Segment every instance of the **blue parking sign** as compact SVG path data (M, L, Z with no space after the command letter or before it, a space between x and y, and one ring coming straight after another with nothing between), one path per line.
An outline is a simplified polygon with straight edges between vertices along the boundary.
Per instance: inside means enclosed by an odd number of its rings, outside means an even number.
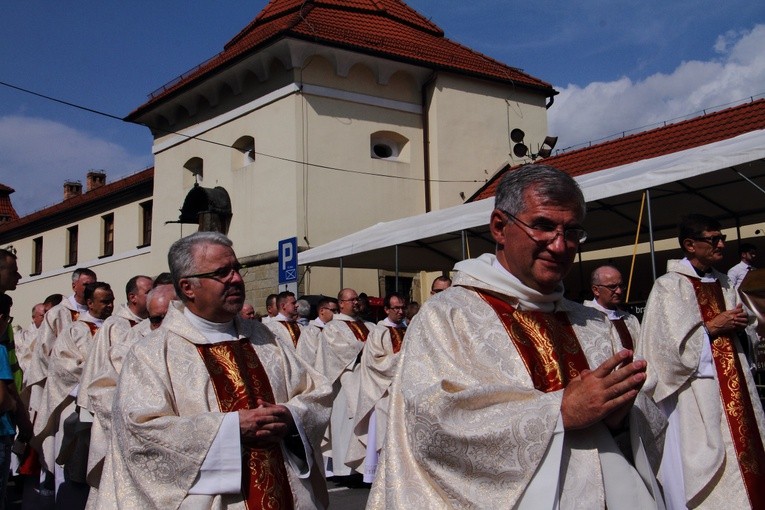
M278 246L278 278L279 284L297 282L298 278L298 265L297 238L293 237L279 241Z

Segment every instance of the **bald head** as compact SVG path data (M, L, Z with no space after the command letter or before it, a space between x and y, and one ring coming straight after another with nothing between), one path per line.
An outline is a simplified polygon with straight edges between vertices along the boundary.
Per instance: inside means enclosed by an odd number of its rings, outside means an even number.
M338 294L338 304L340 313L353 317L359 313L359 301L357 292L353 289L349 288L344 288Z
M159 328L168 310L170 302L177 299L176 291L173 285L161 285L149 291L147 298L147 305L148 317L150 321L152 330Z
M606 309L614 310L623 302L625 286L624 288L622 275L618 269L609 265L605 265L599 267L594 270L591 276L592 291L595 301Z

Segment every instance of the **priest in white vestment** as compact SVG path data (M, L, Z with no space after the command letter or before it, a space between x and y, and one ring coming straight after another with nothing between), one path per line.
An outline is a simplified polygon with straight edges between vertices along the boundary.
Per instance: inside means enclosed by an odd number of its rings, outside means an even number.
M649 297L643 318L641 338L637 354L648 360L649 366L645 390L668 416L668 427L659 478L663 486L668 507L672 509L765 508L765 416L737 334L745 329L749 320L736 291L726 276L712 267L722 260L726 241L718 221L708 216L694 214L684 217L680 224L678 240L685 256L684 260L668 260L667 273L656 281Z
M623 347L634 351L640 335L640 322L634 315L620 308L624 301L624 296L626 289L621 272L615 267L608 265L602 265L593 271L591 277L591 289L593 293L593 300L585 300L582 305L596 309L604 313L614 326L619 336Z
M310 322L307 326L303 328L297 348L297 355L305 361L308 365L315 366L317 352L321 338L321 334L326 324L330 322L339 311L337 299L324 296L317 303L317 317Z
M341 289L338 295L339 312L323 329L316 356L315 366L328 380L333 386L334 397L329 428L323 446L323 451L327 464L327 476L351 476L351 470L345 463L346 455L350 444L353 439L353 421L358 393L360 355L369 332L376 326L372 323L358 319L360 310L358 294L352 288Z
M633 352L622 348L610 322L599 312L564 299L562 283L586 234L581 227L585 209L582 193L570 176L544 165L529 165L507 173L497 189L496 207L490 217L490 230L497 243L497 253L457 263L452 287L427 300L409 326L392 386L386 442L367 508L375 509L515 508L528 509L641 509L664 508L652 469L658 465L656 436L664 426L659 411L639 391L645 380L646 361L627 361Z
M298 316L295 295L290 291L282 291L277 296L277 308L279 312L273 319L265 324L269 330L282 340L293 345L293 349L298 347L303 328L297 321Z
M124 360L114 400L111 443L98 492L98 508L193 508L197 509L292 508L326 508L326 487L320 471L319 442L328 419L330 388L323 377L296 357L293 348L276 338L261 323L237 317L244 300L244 283L239 273L240 267L228 237L212 232L198 232L173 243L168 257L174 284L184 304L173 302L161 326L134 345Z

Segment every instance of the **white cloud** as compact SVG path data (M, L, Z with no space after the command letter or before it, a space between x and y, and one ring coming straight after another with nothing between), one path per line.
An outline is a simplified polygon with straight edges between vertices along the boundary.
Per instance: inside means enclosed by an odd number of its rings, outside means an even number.
M139 156L130 154L121 146L92 136L55 121L25 116L10 115L0 117L0 181L16 190L11 199L15 209L22 216L44 207L60 202L63 197L63 183L67 180L78 180L84 183L86 172L92 169L103 169L107 174L107 183L141 170L150 164L151 155Z
M659 123L765 93L765 53L761 51L765 44L765 25L756 25L751 31L727 33L719 37L713 48L722 55L716 60L683 62L670 74L656 74L636 83L626 77L610 82L594 82L584 87L570 85L561 88L554 105L549 111L549 133L559 137L558 148L564 148L588 142Z

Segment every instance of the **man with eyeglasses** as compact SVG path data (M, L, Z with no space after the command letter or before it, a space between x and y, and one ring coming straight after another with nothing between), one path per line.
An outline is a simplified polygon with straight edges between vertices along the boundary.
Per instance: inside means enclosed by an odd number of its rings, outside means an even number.
M581 190L570 176L551 167L534 164L507 172L499 184L488 227L497 244L496 253L456 263L452 287L428 300L409 327L390 392L388 430L383 454L367 507L373 509L511 508L530 509L546 508L629 509L663 508L659 491L642 447L655 447L654 435L661 427L659 412L639 391L645 379L645 361L626 362L633 352L622 348L612 326L601 313L563 298L563 281L586 234L582 227L586 207ZM632 451L623 452L618 443Z
M610 265L604 265L595 269L591 275L591 290L595 299L583 301L584 306L591 307L605 314L614 326L623 347L634 351L636 343L640 334L640 324L637 317L619 308L624 300L624 294L626 290L621 273L618 269Z
M359 390L353 426L354 438L351 442L346 457L346 465L363 473L363 482L372 483L375 477L380 453L384 442L388 413L389 389L396 368L399 353L403 344L407 328L405 321L406 300L399 293L393 292L385 296L383 306L387 316L370 332L361 354L359 369Z
M648 361L650 367L645 389L669 418L660 475L669 508L765 508L765 417L737 335L748 325L748 318L736 291L725 274L714 268L722 261L726 238L718 221L705 215L691 214L681 219L678 230L678 241L684 256L683 260L668 260L666 274L656 280L647 301L637 353Z
M161 326L131 348L124 360L113 405L111 444L98 493L97 508L261 508L265 505L274 508L312 508L327 504L326 487L320 470L319 441L328 419L330 387L323 378L295 356L293 347L276 338L261 322L241 319L238 315L245 298L244 282L231 241L221 233L204 231L177 240L169 250L168 263L180 302L172 302Z
M353 414L355 410L359 387L359 367L360 355L370 331L376 326L372 323L360 319L359 296L354 289L344 288L338 294L339 313L334 316L333 320L324 327L316 356L315 368L325 376L333 386L333 394L334 398L328 435L329 441L324 444L323 451L327 464L327 476L350 476L352 471L345 463L348 448L353 438Z
M287 343L292 345L296 349L300 339L303 328L297 321L298 316L297 311L297 301L294 293L290 291L282 291L277 295L276 304L279 312L272 320L266 323L266 327L275 335Z
M310 322L303 330L301 334L301 340L297 347L297 355L310 365L315 366L316 356L323 329L334 317L339 311L337 299L327 296L323 296L317 303L317 317Z

